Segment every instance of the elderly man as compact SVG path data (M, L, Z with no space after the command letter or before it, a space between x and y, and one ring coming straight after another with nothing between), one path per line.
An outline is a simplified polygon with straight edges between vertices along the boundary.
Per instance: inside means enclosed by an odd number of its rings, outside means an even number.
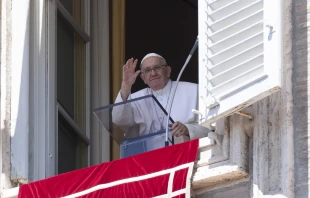
M156 97L163 107L168 111L168 105L172 101L171 117L176 121L171 127L172 129L172 135L177 137L184 136L188 136L192 139L199 138L207 136L208 129L197 124L197 115L192 113L192 109L197 109L198 97L198 88L197 84L186 82L179 82L174 99L172 97L176 82L170 81L171 68L163 57L154 53L149 53L141 61L140 70L135 71L138 60L134 60L133 58L129 59L123 67L123 79L121 89L117 97L115 102L122 102L130 99L152 94ZM140 135L146 134L151 130L153 122L149 115L150 109L150 104L140 104L138 105L121 105L114 114L114 123L121 125L125 124L129 125L135 124L141 127L139 129ZM131 88L139 74L146 85L150 88L146 88L132 94L131 93ZM164 128L164 118L159 118L161 127Z

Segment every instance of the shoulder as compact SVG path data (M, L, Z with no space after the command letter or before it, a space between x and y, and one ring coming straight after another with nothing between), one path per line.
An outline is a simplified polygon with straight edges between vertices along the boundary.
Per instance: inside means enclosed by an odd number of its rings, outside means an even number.
M134 98L141 97L147 95L148 95L148 88L144 88L144 89L138 91L131 94L131 97Z
M180 81L178 85L176 93L182 97L186 96L187 97L193 97L197 96L198 92L198 84L189 82L186 82ZM176 86L176 82L174 80L174 87Z
M193 89L197 89L198 88L198 84L189 82L179 81L179 82L178 86L184 88ZM172 82L177 83L175 81Z

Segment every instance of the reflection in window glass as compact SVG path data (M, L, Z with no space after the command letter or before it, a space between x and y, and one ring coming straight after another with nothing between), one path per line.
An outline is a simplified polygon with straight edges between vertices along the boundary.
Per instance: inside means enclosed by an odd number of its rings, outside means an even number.
M79 25L83 28L85 27L84 24L84 8L85 0L59 0L60 2L71 15Z
M85 103L86 93L85 89L86 85L86 44L74 30L69 22L62 15L58 10L57 15L57 100L59 104L63 108L67 115L58 114L58 137L57 141L58 147L58 173L62 173L88 166L88 146L84 141L79 134L82 133L86 134L85 120L86 116ZM83 10L84 6L80 3L84 0L59 0L76 21L83 28L84 15ZM75 128L71 126L72 122L74 122Z
M58 115L58 174L75 170L80 168L87 167L87 146L77 134L75 133L73 128L67 121L59 112Z
M77 33L73 30L65 19L58 12L57 22L58 20L57 27L57 99L59 103L76 123L80 127L81 131L85 131L85 72L85 43Z

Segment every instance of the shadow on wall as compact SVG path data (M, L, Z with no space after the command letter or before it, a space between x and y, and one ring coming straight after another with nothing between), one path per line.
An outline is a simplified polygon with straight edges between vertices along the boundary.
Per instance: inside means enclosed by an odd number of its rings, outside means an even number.
M11 128L7 131L11 136L11 147L10 152L11 156L10 163L10 176L13 181L17 181L20 183L28 182L29 170L29 133L30 129L29 118L29 111L30 97L29 91L30 79L29 75L30 69L30 56L31 52L30 47L30 1L26 1L22 4L12 3L12 30L13 34L12 38L11 55L12 58L10 66L6 72L6 81L7 87L10 87L10 91L6 93L8 98L10 98L10 104L6 105L6 108L9 108L11 115L5 119L10 123Z

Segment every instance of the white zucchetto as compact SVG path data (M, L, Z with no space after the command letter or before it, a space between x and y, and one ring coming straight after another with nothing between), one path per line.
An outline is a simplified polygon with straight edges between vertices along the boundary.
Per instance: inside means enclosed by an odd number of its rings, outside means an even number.
M145 55L143 59L141 60L141 64L140 64L141 66L143 62L146 58L153 57L159 57L165 60L166 63L166 61L161 55L154 53L150 53L146 55Z

